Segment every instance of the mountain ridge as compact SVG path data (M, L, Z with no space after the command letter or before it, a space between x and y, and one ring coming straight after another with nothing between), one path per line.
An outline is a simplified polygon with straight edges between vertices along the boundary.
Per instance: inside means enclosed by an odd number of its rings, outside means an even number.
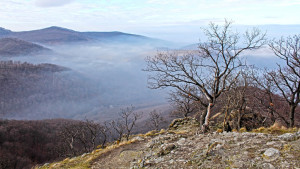
M0 38L8 37L13 38L17 38L22 40L31 42L36 43L48 44L52 45L65 43L82 42L139 42L149 42L153 43L158 42L162 42L162 40L152 38L140 35L127 33L116 31L106 32L88 31L84 32L76 31L71 29L55 26L51 26L44 28L35 30L25 31L20 31L16 32L0 27Z

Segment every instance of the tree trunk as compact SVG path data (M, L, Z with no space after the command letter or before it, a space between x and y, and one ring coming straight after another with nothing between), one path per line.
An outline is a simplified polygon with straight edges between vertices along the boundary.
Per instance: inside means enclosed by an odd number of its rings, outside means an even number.
M227 121L228 111L228 106L226 106L225 114L223 122L223 131L225 131L225 126Z
M200 121L200 126L202 126L203 125L205 121L205 117L207 112L199 109L200 114L200 118L199 123Z
M207 131L209 124L209 120L211 112L211 108L213 104L214 103L209 103L207 108L207 112L205 118L204 124L202 126L202 131L205 132Z
M294 122L295 110L297 106L298 105L291 105L290 108L290 112L289 116L290 120L290 127L289 125L290 128L294 127Z
M200 112L202 112L200 118L200 126L204 126L203 125L205 121L205 117L207 113L208 112L202 111Z
M241 127L241 111L239 110L238 114L237 127L238 132L239 131Z
M271 109L273 108L269 109L269 113L271 116L271 120L273 124L275 123L276 119L274 113L275 112Z

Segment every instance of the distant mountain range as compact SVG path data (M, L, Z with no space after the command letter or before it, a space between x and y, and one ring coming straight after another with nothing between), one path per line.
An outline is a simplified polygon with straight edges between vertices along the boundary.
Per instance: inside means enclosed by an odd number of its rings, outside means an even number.
M21 56L28 55L32 55L41 53L46 52L50 52L51 50L42 46L29 42L22 40L14 38L4 38L0 39L0 56L12 57L13 56L18 56L23 55Z
M110 42L143 43L161 43L164 41L160 40L151 38L139 35L131 34L120 32L80 32L68 29L55 26L37 30L27 31L15 32L8 30L4 28L0 28L0 38L17 38L26 41L50 45L56 44L80 42Z

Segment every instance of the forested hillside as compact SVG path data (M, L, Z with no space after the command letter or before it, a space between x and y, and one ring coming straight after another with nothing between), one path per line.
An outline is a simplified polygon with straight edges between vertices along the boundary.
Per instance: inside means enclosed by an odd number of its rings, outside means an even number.
M84 129L89 123L79 121L59 119L53 119L55 120L31 121L3 120L0 120L0 168L3 169L13 168L18 169L28 169L37 164L48 162L55 160L63 159L63 158L80 154L86 152L83 144L79 140L75 140L72 144L74 146L71 150L69 141L70 137L68 137L67 132L71 132L75 125L80 128L85 132L79 134L85 134L86 137L90 137L89 131ZM99 140L95 141L100 144Z
M77 76L72 76L72 71L67 68L51 64L36 64L8 61L0 61L0 111L2 116L7 118L24 119L43 119L49 117L60 117L60 115L65 109L65 115L72 110L77 108L76 103L85 99L87 99L93 94L88 92L87 85ZM68 106L64 105L67 103L69 104Z
M3 38L1 39L0 40L0 56L3 57L3 56L7 57L22 56L31 55L40 54L48 52L51 52L51 50L42 46L29 42L24 41L19 39L13 38Z

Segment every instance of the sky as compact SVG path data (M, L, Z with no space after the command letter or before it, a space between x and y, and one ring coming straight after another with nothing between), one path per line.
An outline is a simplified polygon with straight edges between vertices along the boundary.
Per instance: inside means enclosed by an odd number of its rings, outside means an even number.
M241 25L263 25L270 24L291 25L300 24L300 0L0 0L0 26L14 31L31 30L43 28L51 26L58 26L80 31L120 31L158 37L166 37L177 34L183 37L185 33L201 31L200 27L206 25L210 22L224 22L224 18L234 21L234 24ZM190 33L189 36L195 36Z

